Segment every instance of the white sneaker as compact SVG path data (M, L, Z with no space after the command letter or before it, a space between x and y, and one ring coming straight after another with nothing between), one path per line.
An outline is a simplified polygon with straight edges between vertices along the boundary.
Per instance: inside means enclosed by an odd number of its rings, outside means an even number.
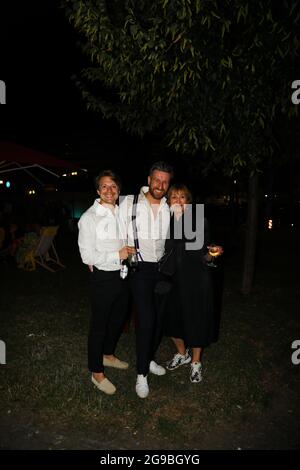
M137 376L136 387L136 391L137 395L141 398L145 398L148 396L149 392L149 388L147 378L148 377L141 374L138 374Z
M166 370L163 366L159 365L154 361L152 360L150 363L149 369L151 373L153 373L155 375L161 376L166 374Z
M193 383L198 383L202 381L202 366L200 362L193 362L191 363L190 376L190 381Z
M188 352L187 350L185 354L185 355L179 354L181 353L176 353L173 357L171 361L170 361L166 364L166 368L169 370L173 370L185 364L187 364L191 362L191 357Z

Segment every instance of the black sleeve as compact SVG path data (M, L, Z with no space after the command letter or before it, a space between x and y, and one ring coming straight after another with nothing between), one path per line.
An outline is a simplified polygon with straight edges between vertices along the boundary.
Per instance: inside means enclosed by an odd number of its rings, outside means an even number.
M207 219L205 217L204 222L204 242L203 246L204 254L206 254L208 250L207 249L207 244L208 246L211 242L210 225Z

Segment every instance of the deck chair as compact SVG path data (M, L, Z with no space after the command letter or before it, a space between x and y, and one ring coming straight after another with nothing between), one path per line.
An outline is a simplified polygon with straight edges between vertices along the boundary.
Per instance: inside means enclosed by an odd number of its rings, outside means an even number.
M42 227L40 237L36 242L35 246L30 249L25 255L24 260L24 269L28 271L32 271L36 269L36 264L37 264L52 272L56 272L60 269L65 267L61 262L56 251L54 244L54 239L57 233L59 226L49 226L47 227Z

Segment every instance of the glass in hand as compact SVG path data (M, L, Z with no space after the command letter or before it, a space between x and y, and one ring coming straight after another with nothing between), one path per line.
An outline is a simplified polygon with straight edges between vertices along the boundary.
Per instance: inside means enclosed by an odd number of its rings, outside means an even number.
M217 245L213 244L211 244L206 248L208 248L209 252L208 250L209 255L213 257L213 259L205 264L210 267L217 267L217 265L214 261L214 258L218 257L223 251L221 247Z

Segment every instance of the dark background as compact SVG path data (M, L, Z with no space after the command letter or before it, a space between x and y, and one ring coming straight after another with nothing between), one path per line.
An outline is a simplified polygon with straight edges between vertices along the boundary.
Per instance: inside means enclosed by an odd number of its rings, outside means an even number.
M1 14L2 22L0 33L1 54L0 79L5 81L7 97L5 106L1 106L0 138L14 141L49 152L62 158L76 161L94 173L106 167L112 167L128 179L130 185L137 180L136 168L138 163L141 184L147 173L149 165L153 159L165 158L158 143L153 135L142 139L131 137L121 130L116 120L104 121L100 116L86 110L79 91L72 80L72 76L80 71L86 62L78 45L78 39L57 1L49 0L42 1L33 0L26 2L7 2Z
M231 178L225 178L221 171L203 178L198 169L197 158L183 157L162 146L162 136L151 134L142 139L125 134L125 130L121 130L117 121L111 120L103 120L99 114L87 112L81 96L72 79L86 63L78 44L78 38L56 0L31 0L25 1L1 2L0 53L0 79L6 82L7 104L0 107L0 139L13 141L51 154L66 160L74 161L90 172L83 178L74 179L67 189L82 191L92 190L92 177L105 168L111 168L121 174L124 183L123 188L124 193L138 190L141 185L146 183L149 166L156 160L165 159L173 162L177 179L188 183L200 202L211 196L230 195L236 191L246 198L247 188L247 178L239 177L235 187ZM288 153L294 156L280 168L271 168L266 174L261 176L261 202L265 205L264 194L270 192L278 192L278 202L281 198L283 204L295 204L300 197L300 168L298 155L299 141L298 123L278 122L275 130L283 160Z

